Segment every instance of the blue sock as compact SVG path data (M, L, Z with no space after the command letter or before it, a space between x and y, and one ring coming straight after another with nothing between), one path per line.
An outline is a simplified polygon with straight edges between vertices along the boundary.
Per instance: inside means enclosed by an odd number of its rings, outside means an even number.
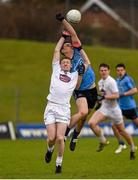
M65 134L66 138L67 137L71 129L72 128L67 127Z
M125 144L123 140L121 139L117 142L119 142L119 145L124 145Z
M73 134L72 139L77 139L77 138L80 133L81 132L77 132L75 128Z

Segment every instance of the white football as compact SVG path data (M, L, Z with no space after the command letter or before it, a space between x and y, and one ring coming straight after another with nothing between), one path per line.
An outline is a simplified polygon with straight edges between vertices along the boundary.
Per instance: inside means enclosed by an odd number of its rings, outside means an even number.
M79 23L81 19L81 15L80 11L76 10L77 9L73 9L67 12L69 13L66 14L66 18L68 22L75 23Z

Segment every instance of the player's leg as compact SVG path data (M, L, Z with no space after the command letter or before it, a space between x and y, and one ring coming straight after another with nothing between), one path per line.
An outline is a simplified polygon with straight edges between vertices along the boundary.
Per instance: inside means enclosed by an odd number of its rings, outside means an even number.
M129 112L129 118L130 116L129 120L130 118L138 129L138 115L137 108L132 108L134 109L130 109Z
M138 127L138 117L137 119L138 116L135 108L127 110L122 110L122 112L125 118L130 119L132 120L134 124ZM119 153L122 152L122 150L126 149L126 145L121 136L115 125L113 124L112 128L114 132L114 134L116 137L118 141L119 145L118 149L114 152L117 154Z
M75 150L77 139L78 141L78 135L79 135L84 124L86 120L88 114L90 113L91 109L93 109L97 100L97 90L95 86L94 88L85 90L83 91L75 91L74 94L74 98L75 96L78 111L79 112L75 114L72 118L71 122L73 122L75 118L77 118L78 114L81 114L81 118L80 118L78 123L77 121L76 128L74 130L70 144L70 150L73 151ZM68 134L69 127L68 130L66 131ZM86 97L86 101L85 99Z
M133 122L136 126L138 129L138 117L134 119L133 118Z
M89 121L88 123L90 127L93 131L97 137L100 137L102 133L101 134L101 129L98 124L99 123L104 120L105 120L106 117L99 111L96 111L92 116Z
M70 150L73 151L75 150L77 139L78 141L78 135L79 135L82 128L86 120L86 118L88 114L88 106L86 98L82 97L80 99L79 97L76 101L76 105L77 105L78 112L72 116L70 125L72 126L76 124L73 124L77 122L77 126L74 130L71 140L70 145ZM80 119L77 119L78 118Z
M127 119L131 119L135 126L138 128L138 115L137 108L133 108L128 110L123 110L123 114ZM136 149L137 149L136 145L135 148Z
M71 117L71 121L69 127L68 127L65 135L67 135L67 134L73 126L78 124L78 128L76 129L75 127L70 143L70 150L73 151L75 150L76 145L78 138L79 132L80 134L81 128L82 128L84 123L85 123L88 112L88 106L87 101L85 97L80 97L82 98L78 98L76 101L76 105L77 105L78 112Z
M79 134L80 134L81 131L85 123L87 116L83 119L82 119L77 123L72 136L73 139L77 139Z
M103 131L99 126L98 124L102 121L106 119L106 117L103 113L98 110L98 111L95 112L90 119L88 123L90 127L95 134L99 139L100 144L98 150L97 148L97 152L99 152L103 150L106 144L107 145L109 143L106 139L103 133Z
M72 116L71 119L70 123L66 131L65 136L66 137L67 137L72 127L74 127L79 121L80 120L85 120L86 117L88 113L88 106L87 101L85 97L81 97L76 100L77 109L77 113Z
M117 149L115 151L116 154L123 152L121 151L123 150L127 148L127 147L123 139L122 138L122 137L119 132L114 123L113 122L112 127L113 131L115 136L117 139L119 145Z
M73 151L75 150L77 141L78 141L78 137L81 131L81 130L83 127L86 120L86 118L82 119L77 123L77 124L73 132L72 137L70 143L70 150Z
M45 160L48 164L51 160L54 148L54 146L56 138L56 124L54 123L50 124L48 124L46 130L47 128L47 151L45 155Z
M122 135L130 146L130 159L134 159L135 157L135 147L132 137L126 130L124 126L124 123L119 123L121 124L116 124L116 127L121 135Z
M93 109L97 100L97 90L95 86L94 88L85 90L84 92L83 90L83 94L81 90L82 95L86 98L87 102L87 104L85 106L85 110L87 107L88 109L88 113L87 115L90 113L91 109ZM86 115L85 117L80 120L77 124L75 129L74 130L72 138L70 144L70 150L74 151L76 146L76 143L78 139L78 135L79 135L83 126L85 122L87 117ZM78 105L78 109L80 108L79 112L80 111L83 111L84 109L81 109ZM77 94L76 97L78 97ZM79 95L80 97L80 94ZM87 106L88 104L88 107Z
M48 103L45 110L44 115L44 122L46 126L47 134L47 151L45 155L45 160L48 164L51 161L52 155L54 148L55 141L56 137L56 127L54 113L53 109L54 109L52 105L49 103Z
M138 113L136 108L131 108L133 109L123 110L122 111L123 116L127 119L131 119L137 128L138 126Z
M121 136L125 137L124 138L130 146L130 159L134 159L135 157L135 147L132 137L126 130L124 124L122 113L120 108L116 107L112 112L111 116L110 117L113 121L113 122L115 125Z
M61 170L62 164L62 163L64 151L65 144L64 143L64 136L67 126L67 124L65 123L59 122L55 125L57 125L56 140L57 146L57 151L56 166L56 173L61 173L62 169Z
M122 112L125 118L130 119L132 120L134 124L138 127L138 116L136 108L132 108L134 109L122 110ZM119 153L122 152L123 149L126 149L126 145L124 141L122 139L120 134L116 128L114 124L112 127L115 135L118 140L119 146L117 150L116 149L115 153Z
M83 126L84 123L88 114L90 109L93 109L97 100L97 90L95 86L94 88L81 91L80 89L80 91L78 90L74 91L74 97L76 101L77 108L77 110L78 108L77 113L72 116L71 122L68 128L67 127L66 136L67 136L70 130L70 128L71 128L81 120L82 122L82 126ZM79 128L78 127L75 131L77 137L78 136L80 132L82 127L80 125Z

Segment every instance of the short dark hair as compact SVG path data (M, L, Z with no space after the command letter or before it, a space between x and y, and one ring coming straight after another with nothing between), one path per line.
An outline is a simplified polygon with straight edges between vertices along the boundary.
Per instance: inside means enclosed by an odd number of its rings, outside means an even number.
M64 43L71 43L72 45L72 41L71 36L67 36L65 39Z
M64 54L62 51L65 44L73 49L73 47L71 43L69 42L64 42L60 50L60 52L63 56Z
M126 64L120 63L116 65L116 69L120 67L121 67L125 69L126 69L125 65Z
M60 65L62 61L62 60L67 59L71 61L71 59L65 56L63 56L60 60Z
M109 65L105 63L101 63L99 66L99 70L101 67L107 68L109 70L110 69Z

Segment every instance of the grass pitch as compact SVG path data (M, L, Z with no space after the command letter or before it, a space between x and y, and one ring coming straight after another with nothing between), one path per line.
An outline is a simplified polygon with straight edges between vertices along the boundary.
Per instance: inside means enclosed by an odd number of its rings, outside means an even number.
M25 41L7 40L0 40L0 121L7 121L11 120L15 122L19 121L20 122L30 123L31 122L43 122L43 115L46 103L46 98L48 94L51 74L51 64L53 52L55 44L49 43L42 43ZM99 76L98 69L99 64L104 62L109 64L111 68L111 75L116 78L115 67L116 64L122 62L126 64L128 73L134 78L138 85L138 69L138 50L122 49L112 48L98 47L84 46L84 50L85 49L90 59L92 67L94 68L96 75L97 81L99 80ZM72 103L72 111L75 112L75 105L73 100ZM136 99L138 100L138 95L136 95Z
M131 178L138 178L138 158L134 161L129 161L129 149L118 155L114 155L114 150L118 147L115 138L110 138L111 144L102 152L97 154L96 150L98 143L97 139L93 138L85 138L79 140L76 151L74 152L70 152L68 147L70 142L67 142L66 147L63 164L63 173L59 175L55 175L55 165L56 153L53 154L53 158L51 164L45 164L44 160L44 156L46 148L46 142L43 140L19 140L15 141L3 140L0 141L0 178L3 179L22 178L39 179L43 178L45 179L72 178L76 179L99 178L97 179L106 178L115 178L113 179L122 178L126 179ZM51 60L55 44L10 40L0 40L0 122L11 120L15 122L23 122L27 123L38 122L43 122L43 114L46 103L46 96L48 95L51 72ZM97 80L99 80L98 69L99 64L104 62L109 64L111 68L111 75L115 78L115 64L122 62L126 64L128 73L134 77L137 85L138 81L137 69L138 65L138 51L134 50L85 46L84 48L88 54L96 74ZM75 105L73 100L72 103L72 112L75 112ZM17 119L17 103L18 105L18 112L19 117ZM138 95L136 95L136 99L138 100ZM135 139L136 142L137 137Z
M114 154L114 151L117 147L117 143L115 138L109 138L110 144L101 152L95 152L98 145L98 141L97 138L80 138L77 145L76 151L72 152L69 149L69 140L67 141L66 146L63 163L63 170L62 174L55 174L55 168L56 150L54 153L50 164L46 164L44 161L44 156L46 149L46 144L45 140L15 140L17 141L4 140L0 142L0 179L15 179L13 178L21 179L19 178L28 179L26 178L33 179L59 179L63 178L65 179L69 178L76 179L103 179L101 178L110 179L119 179L123 178L126 179L130 179L134 178L138 179L138 169L137 171L138 163L138 157L134 160L129 160L129 148L118 155ZM137 137L133 139L136 141Z

